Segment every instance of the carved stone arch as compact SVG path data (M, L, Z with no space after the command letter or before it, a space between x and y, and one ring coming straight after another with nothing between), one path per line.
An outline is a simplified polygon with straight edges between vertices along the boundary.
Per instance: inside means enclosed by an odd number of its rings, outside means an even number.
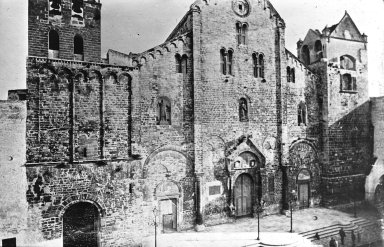
M178 48L178 47L175 41L172 41L170 44L171 49L173 49L173 50Z
M181 37L180 36L177 40L179 44L179 45L177 46L182 47L185 45L185 42L183 38Z
M163 55L161 50L159 48L157 51L156 49L156 53L155 51L157 57L159 58Z
M169 45L167 45L169 44L165 45L161 48L163 48L165 52L170 52L171 50Z
M104 82L107 84L117 84L118 82L117 73L115 71L107 70L106 71L102 71L104 72L103 74Z
M300 143L304 143L310 146L314 151L316 155L316 158L318 158L318 149L316 143L314 141L306 139L298 139L294 141L290 144L289 150L293 150L291 149L296 145Z
M146 56L142 56L140 59L140 64L142 65L146 64L147 60Z
M72 196L71 196L65 199L62 203L58 208L56 212L56 214L61 222L62 220L66 210L73 205L80 202L85 202L89 203L93 205L98 209L99 215L101 217L105 216L106 211L105 208L104 204L97 198L97 196L87 193L84 193Z
M148 56L151 60L155 60L156 58L154 54L155 53L149 53Z
M233 140L234 144L230 146L227 146L227 158L233 161L234 161L236 157L238 157L241 153L246 152L250 152L254 154L259 160L261 164L261 168L264 168L266 163L266 159L262 152L258 149L250 139L250 138L245 136L241 136L241 137L234 141Z
M129 85L127 86L131 87L132 77L129 73L125 72L121 72L117 74L118 81L121 82L124 78L124 77L128 78L128 83Z
M82 80L83 82L87 82L89 77L87 71L80 69L82 70L79 70L75 71L74 76L75 74L74 79L78 81Z
M100 71L96 70L91 70L89 73L89 80L93 80L95 79L99 80L99 81L103 79L103 76Z
M365 193L366 193L365 197L367 201L373 204L374 202L375 196L375 192L377 187L380 183L381 179L384 175L384 160L380 159L378 159L372 167L370 174L366 177L365 186Z
M173 151L178 153L185 157L187 162L186 166L188 167L188 166L192 167L193 163L191 158L190 158L188 154L185 153L181 146L167 145L164 146L159 148L152 152L146 159L143 165L142 174L142 179L144 179L148 178L148 165L156 155L162 152L167 151Z
M68 80L69 81L71 81L74 75L72 71L69 69L65 67L60 67L58 70L58 75L60 78L64 78Z
M40 65L38 69L39 73L41 74L45 74L47 72L51 74L58 74L57 71L53 65L47 63L43 63L45 64Z
M180 197L182 197L183 192L181 187L179 183L178 182L174 180L169 179L164 181L163 181L156 185L154 191L154 197L156 201L158 198L159 197L167 197L170 195ZM173 186L172 190L165 193L162 191L160 190L163 188L159 187L165 184L172 184Z

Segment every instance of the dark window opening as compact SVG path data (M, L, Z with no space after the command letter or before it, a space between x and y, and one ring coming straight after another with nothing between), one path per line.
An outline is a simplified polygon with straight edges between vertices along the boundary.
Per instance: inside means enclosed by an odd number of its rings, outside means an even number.
M357 85L356 78L351 76L351 74L345 74L341 75L341 90L344 91L356 91L357 89Z
M306 121L307 119L306 106L304 102L301 102L298 107L298 124L299 126L303 125L305 126L307 121Z
M241 44L246 45L247 41L247 37L248 25L246 24L236 23L236 25L237 41L239 45Z
M181 72L185 75L187 74L188 66L188 57L185 55L183 55L181 59L181 70L182 70Z
M83 4L83 0L72 0L72 17L74 17L82 20L83 18L83 8L84 8Z
M287 82L291 82L291 68L289 67L287 67Z
M233 54L233 51L231 50L228 51L227 64L227 71L229 75L230 75L234 74L232 72Z
M238 6L240 11L244 10L243 9L243 7L240 3L239 6Z
M74 38L74 56L75 60L79 60L82 61L84 60L83 39L80 35L76 35Z
M319 59L323 58L322 45L321 41L319 40L318 39L315 43L315 50L317 58Z
M274 185L275 180L273 175L271 175L268 180L268 189L269 193L274 193L275 189L275 183Z
M245 98L241 98L239 101L239 119L241 122L245 122L248 121L248 109L247 100Z
M291 82L295 83L295 70L293 67L291 70L290 76L291 74Z
M224 75L226 75L226 69L227 65L226 58L226 53L225 49L221 49L220 52L220 57L221 69L221 73Z
M176 69L176 73L182 73L181 62L181 56L178 54L175 55Z
M10 238L8 239L3 239L2 242L2 246L5 247L16 247L16 238Z
M51 58L59 58L59 36L56 30L51 30L48 35L49 36L48 45L49 50L48 53L48 57Z
M255 78L258 78L258 55L255 53L252 54L253 66L253 74Z
M164 97L160 97L157 106L157 125L171 125L171 101Z
M302 60L305 65L309 65L310 63L310 54L309 49L307 45L304 45L302 49L301 56L302 56Z
M258 65L258 75L260 78L264 78L264 58L263 54L259 54Z

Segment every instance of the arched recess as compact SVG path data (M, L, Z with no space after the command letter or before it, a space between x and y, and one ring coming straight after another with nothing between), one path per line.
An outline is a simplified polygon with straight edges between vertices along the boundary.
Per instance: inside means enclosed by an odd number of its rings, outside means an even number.
M74 59L76 60L83 61L84 59L84 44L83 37L81 35L77 34L74 37Z
M366 177L365 188L365 199L369 202L373 204L375 203L375 194L377 187L381 182L382 181L381 179L384 175L384 160L380 159L378 159L372 167L370 174Z
M59 35L57 31L52 29L52 30L49 31L48 38L48 58L59 58L60 42Z
M289 164L287 174L287 184L285 193L288 195L294 191L298 197L299 207L303 208L316 206L320 204L321 188L320 189L321 181L321 173L316 146L310 140L299 140L291 144L289 152Z
M96 247L100 246L100 222L102 214L97 204L91 201L82 200L80 201L74 202L67 206L61 218L63 225L63 247L70 247L74 246L85 247L92 246Z

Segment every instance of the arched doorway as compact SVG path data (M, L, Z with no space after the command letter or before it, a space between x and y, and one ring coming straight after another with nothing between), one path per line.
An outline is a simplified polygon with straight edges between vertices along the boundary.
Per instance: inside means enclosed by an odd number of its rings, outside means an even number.
M160 224L164 233L178 231L179 212L178 208L179 204L179 200L181 195L179 188L173 181L165 181L157 186L156 191L156 196L159 203L159 216Z
M99 212L97 207L91 203L87 202L78 202L68 208L65 212L63 216L63 247L99 247L98 241L99 242L98 236L100 220L99 217Z
M298 197L299 207L302 208L307 208L309 207L310 191L310 185L311 177L310 172L306 169L302 169L304 170L301 170L297 177L298 193Z
M234 189L234 193L235 211L236 216L241 216L250 215L252 212L252 203L253 199L252 197L253 185L253 181L250 175L248 174L241 174L237 179L235 183Z

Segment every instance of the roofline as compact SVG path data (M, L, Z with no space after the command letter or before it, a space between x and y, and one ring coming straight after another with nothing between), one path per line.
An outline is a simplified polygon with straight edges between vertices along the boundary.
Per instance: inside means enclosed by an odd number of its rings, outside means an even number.
M301 60L297 57L291 52L286 48L285 47L286 52L291 56L294 58L301 64L309 71L314 75L317 77L319 76L311 69L301 61L299 61Z
M164 43L166 43L166 42L171 40L172 36L176 33L179 28L183 22L187 19L188 15L190 15L192 11L190 10L192 9L188 10L187 12L176 26L171 33L167 38Z
M336 29L340 24L345 17L348 16L349 16L350 20L351 20L352 24L356 29L361 37L362 35L360 31L354 22L352 18L346 10L345 13L343 17L341 19L337 24L336 27L330 34L331 35Z

